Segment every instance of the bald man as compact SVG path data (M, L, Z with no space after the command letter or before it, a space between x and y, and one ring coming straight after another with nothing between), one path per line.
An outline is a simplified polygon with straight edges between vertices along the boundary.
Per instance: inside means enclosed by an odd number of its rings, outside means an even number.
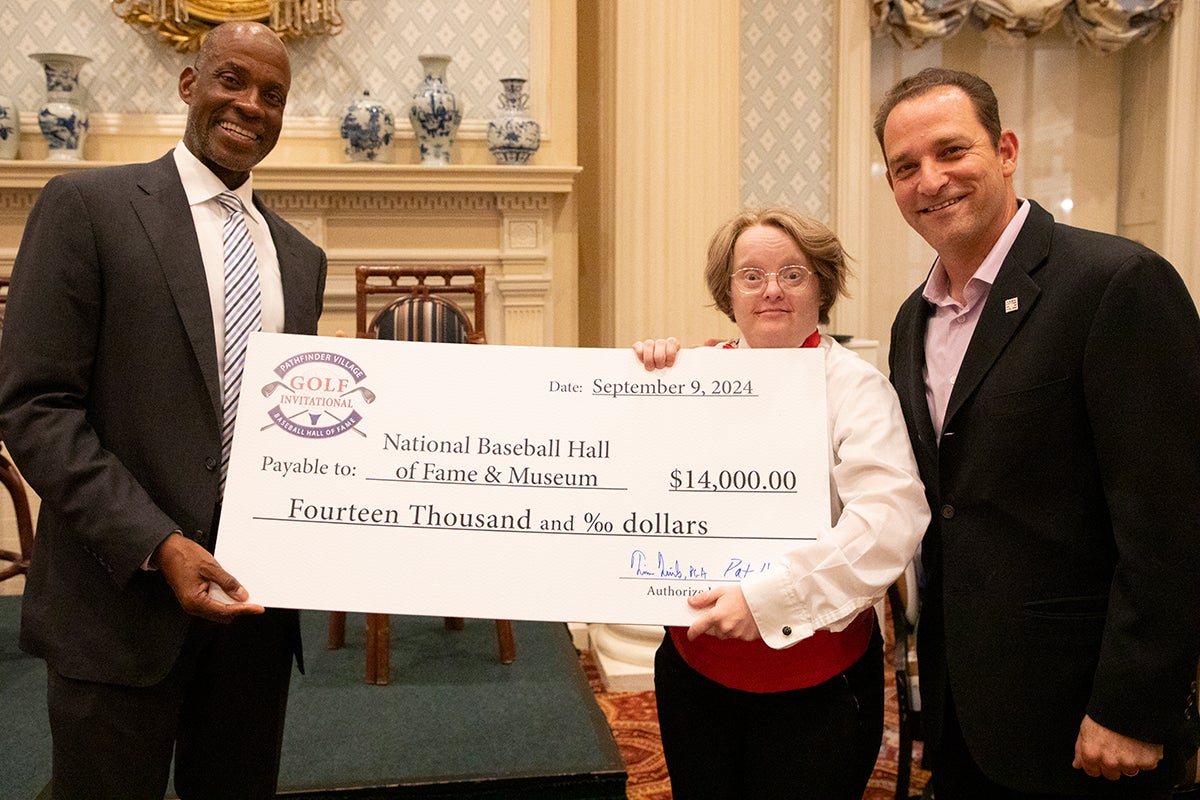
M288 53L274 32L257 22L230 22L213 29L179 79L178 92L189 108L183 141L158 161L68 174L49 181L31 212L14 265L0 360L0 428L17 464L42 499L35 549L22 606L21 647L46 661L53 749L52 798L163 798L174 756L176 789L182 798L274 798L290 672L301 654L297 612L252 605L247 590L213 558L223 487L225 320L223 226L240 210L252 244L262 331L316 333L327 266L323 252L263 205L253 195L251 172L278 140L291 77Z

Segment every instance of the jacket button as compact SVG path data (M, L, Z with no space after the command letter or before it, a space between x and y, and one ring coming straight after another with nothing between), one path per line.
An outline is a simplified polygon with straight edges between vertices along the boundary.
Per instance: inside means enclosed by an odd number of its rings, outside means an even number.
M789 636L792 634L792 630L790 626L784 626L781 631L784 636Z
M207 470L211 471L217 468L218 463L216 459L212 457L207 457L204 462Z
M955 513L954 506L947 504L942 506L941 510L941 514L942 518L946 519L950 519L954 517Z

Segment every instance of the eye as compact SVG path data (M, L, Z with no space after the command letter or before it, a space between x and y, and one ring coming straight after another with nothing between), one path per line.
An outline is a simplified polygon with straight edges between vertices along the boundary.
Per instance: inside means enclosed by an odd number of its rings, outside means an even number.
M807 272L799 267L788 267L781 271L780 277L787 282L797 283L804 279L804 277Z

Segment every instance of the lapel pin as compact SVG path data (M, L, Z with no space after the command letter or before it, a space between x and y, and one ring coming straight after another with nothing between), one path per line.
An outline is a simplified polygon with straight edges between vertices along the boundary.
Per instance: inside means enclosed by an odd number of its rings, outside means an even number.
M1018 310L1018 297L1013 297L1005 300L1005 312L1008 313L1014 312Z

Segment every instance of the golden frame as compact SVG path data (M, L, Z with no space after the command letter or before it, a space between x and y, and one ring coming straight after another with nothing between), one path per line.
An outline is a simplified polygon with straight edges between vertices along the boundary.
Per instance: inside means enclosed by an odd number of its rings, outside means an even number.
M343 21L337 10L337 0L325 0L316 4L306 3L307 9L301 10L299 0L112 0L112 11L129 25L153 31L159 39L179 52L195 52L207 31L225 21L241 19L261 21L269 25L284 41L316 35L335 35L342 30Z

